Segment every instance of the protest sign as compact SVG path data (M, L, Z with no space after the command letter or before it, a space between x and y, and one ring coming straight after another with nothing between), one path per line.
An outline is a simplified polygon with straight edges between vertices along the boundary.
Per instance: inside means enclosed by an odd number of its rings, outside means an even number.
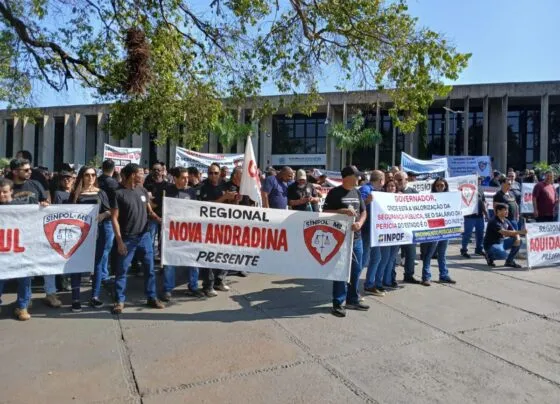
M53 205L46 207L41 207L37 205L4 205L0 206L0 279L8 279L40 275L49 275L92 271L94 266L95 248L97 232L97 217L98 205L74 204L76 205Z
M533 201L533 191L536 184L534 183L521 183L521 200L520 213L525 214L531 214L534 212Z
M434 176L441 176L445 177L449 176L448 171L448 164L446 158L435 159L429 160L422 160L414 158L406 153L401 151L401 163L402 171L409 173L413 173L418 175L423 174L429 174L433 177Z
M325 175L327 176L326 181L328 185L332 187L336 187L342 185L342 176L340 171L323 170L319 169L314 169L313 172L313 176L317 178L321 176L321 175Z
M470 175L474 174L479 176L488 177L492 176L492 168L490 156L447 156L433 155L432 158L436 159L443 158L447 158L448 169L449 175L453 177L458 176Z
M548 266L560 263L560 223L553 222L547 223L526 223L527 235L527 255L529 268L544 265Z
M121 168L130 163L140 164L141 160L142 150L141 148L125 148L113 146L108 144L104 144L104 151L103 160L112 159L115 163L115 169L118 173Z
M421 181L416 181L408 182L408 187L413 189L417 191L415 192L422 193L429 193L431 192L431 188L434 181L435 180L419 180Z
M241 165L244 159L244 154L216 154L202 153L179 147L176 147L175 165L179 167L196 167L201 172L206 173L210 165L215 162L222 166L227 166L231 171L235 167Z
M352 218L345 215L258 208L235 205L216 204L170 198L164 198L164 214L162 228L163 241L162 263L168 265L178 265L265 273L304 278L324 279L344 281L348 281L352 252Z
M450 192L423 194L402 194L373 192L373 200L370 205L371 225L371 240L372 246L386 246L437 241L460 237L463 225L463 216L461 210L461 197L459 192Z
M445 179L448 183L450 192L461 192L461 206L463 215L470 215L478 212L478 199L477 195L478 191L478 179L476 175L465 175L467 176L450 177ZM430 193L434 180L425 180L421 181L408 182L408 186L414 189L419 193Z

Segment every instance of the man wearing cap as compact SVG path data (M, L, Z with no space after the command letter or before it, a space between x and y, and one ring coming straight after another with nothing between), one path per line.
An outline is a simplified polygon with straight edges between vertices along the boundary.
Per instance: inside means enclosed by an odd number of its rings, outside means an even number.
M345 214L354 218L354 223L352 224L353 238L353 249L350 280L349 285L344 281L333 281L333 303L332 314L338 317L346 317L346 311L342 304L346 301L346 309L366 311L370 307L360 302L359 289L359 281L362 268L362 258L363 246L360 231L366 219L366 212L365 205L356 187L358 183L358 179L361 173L353 167L347 166L341 171L342 177L342 185L332 189L327 196L322 211L327 212Z
M308 181L306 172L302 169L299 169L296 174L296 181L288 186L288 206L290 206L292 210L306 211L310 211L318 212L318 204L320 200L314 188Z

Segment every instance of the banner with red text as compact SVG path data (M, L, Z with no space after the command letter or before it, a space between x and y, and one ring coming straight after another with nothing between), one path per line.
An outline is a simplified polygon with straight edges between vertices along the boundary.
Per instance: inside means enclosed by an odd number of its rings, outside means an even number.
M478 214L478 177L475 175L465 175L463 176L449 177L445 179L448 183L450 192L460 192L461 196L461 206L463 214L464 215ZM432 179L430 180L414 181L408 183L409 187L413 188L420 193L431 193L432 184L436 181Z
M437 241L460 237L463 229L463 215L461 209L461 196L459 192L448 192L424 194L404 194L373 192L373 200L370 205L371 225L371 246L382 246L399 245Z
M259 208L203 202L171 198L164 198L164 214L162 226L162 264L167 265L188 266L265 273L306 278L348 281L352 252L352 218L345 215Z
M228 167L230 171L235 167L242 165L244 158L244 154L219 154L203 153L194 151L179 147L176 147L175 165L178 167L196 167L200 172L205 173L207 172L209 166L213 163L218 163L220 167L224 166Z
M526 223L527 235L527 258L529 267L544 266L551 266L560 263L560 223L556 222L551 222L547 223Z
M97 232L97 221L98 205L82 205L53 205L46 207L41 207L37 205L0 205L0 279L10 279L31 276L94 271L95 248Z
M104 144L104 153L103 158L104 160L109 159L113 160L115 163L115 170L119 173L121 168L130 163L140 164L141 159L142 149L140 148L125 148L113 146L108 144Z

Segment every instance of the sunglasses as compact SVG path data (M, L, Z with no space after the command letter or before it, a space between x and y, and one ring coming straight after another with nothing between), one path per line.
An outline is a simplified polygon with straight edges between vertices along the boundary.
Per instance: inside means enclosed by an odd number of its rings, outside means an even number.
M97 175L94 173L86 173L85 172L84 177L94 177Z
M211 171L213 172L208 172L208 175L217 175L221 173L218 171Z
M25 169L21 168L17 170L20 170L18 171L31 172L32 170L31 168L27 168Z

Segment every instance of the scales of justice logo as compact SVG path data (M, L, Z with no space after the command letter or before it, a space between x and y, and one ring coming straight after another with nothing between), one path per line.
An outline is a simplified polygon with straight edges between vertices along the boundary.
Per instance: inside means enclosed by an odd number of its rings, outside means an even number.
M306 221L304 224L304 238L306 247L313 257L322 265L327 264L339 251L345 239L345 224L335 220L321 219Z
M90 215L72 212L62 212L46 215L43 220L43 229L51 247L60 255L66 259L69 259L75 253L85 240L91 228L92 219Z

